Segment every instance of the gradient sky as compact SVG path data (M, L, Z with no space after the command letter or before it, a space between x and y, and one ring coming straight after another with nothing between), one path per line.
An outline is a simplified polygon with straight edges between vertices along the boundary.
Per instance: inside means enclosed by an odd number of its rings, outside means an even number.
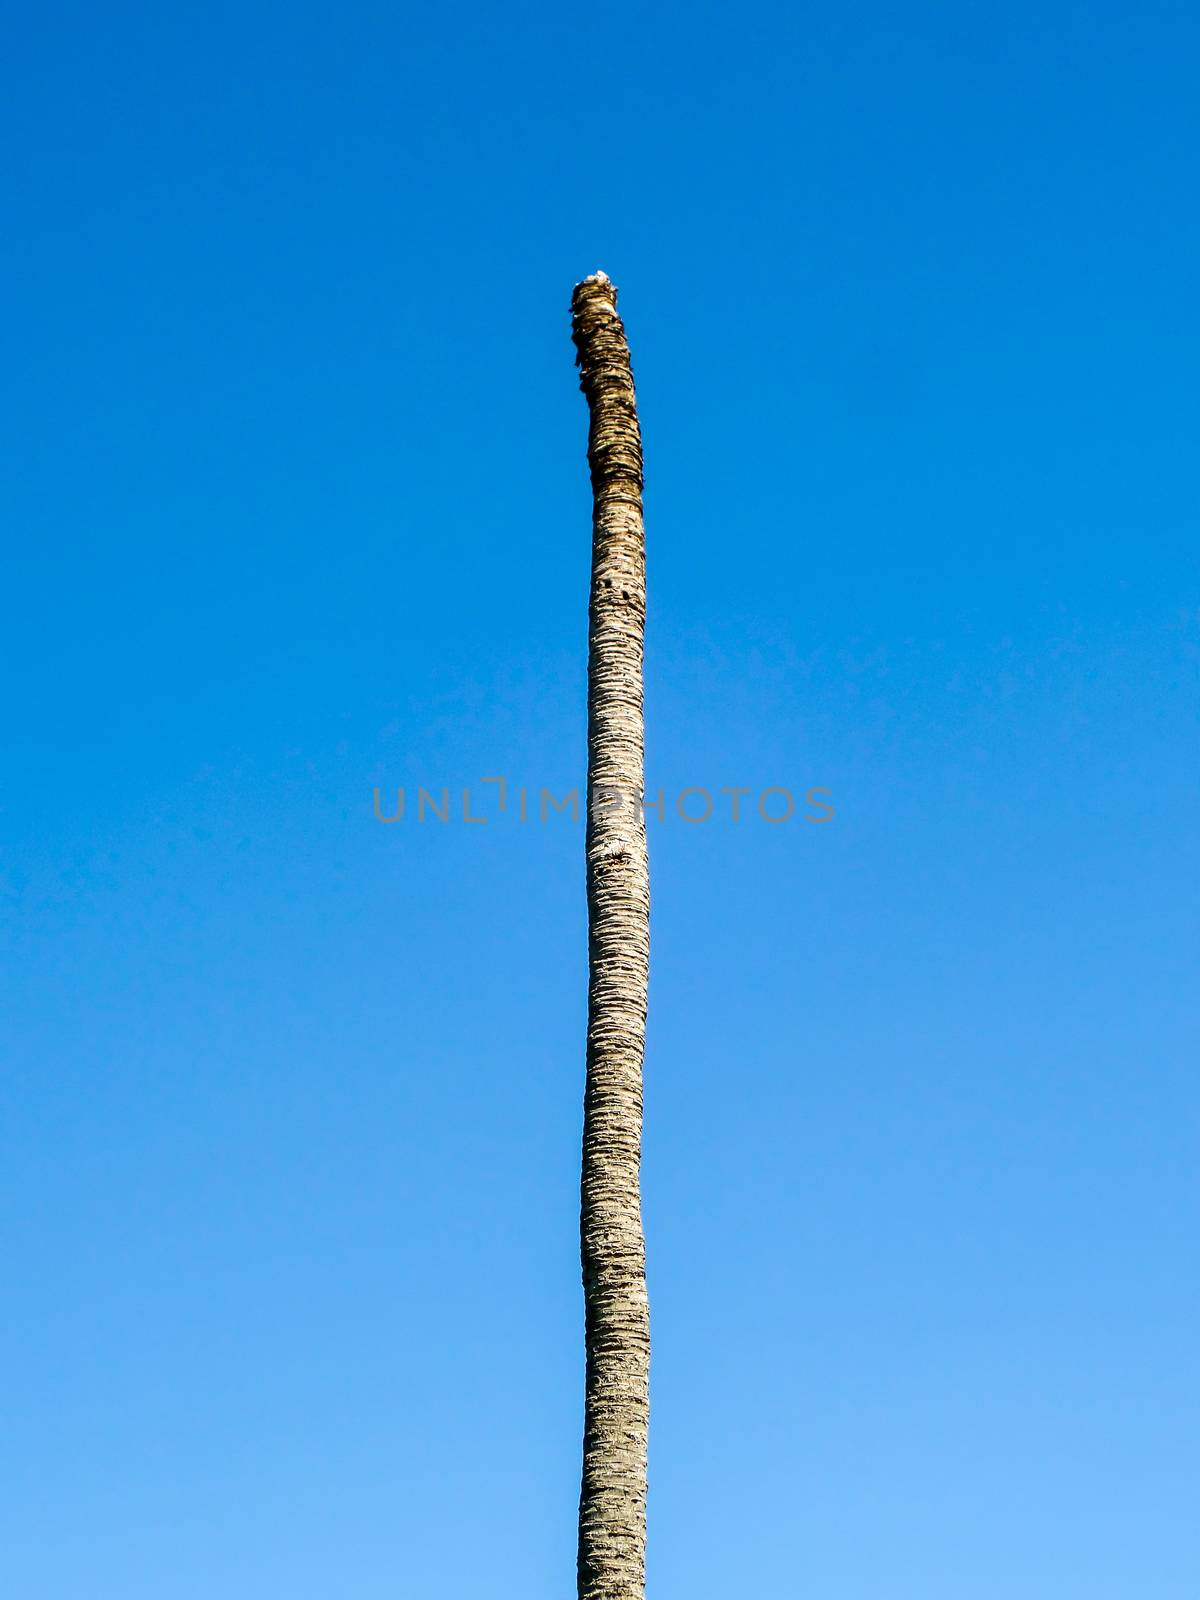
M855 6L57 5L14 11L5 44L4 598L3 1012L0 1526L5 1591L24 1600L558 1600L572 1592L583 1356L576 1225L586 968L581 836L568 820L376 824L371 788L475 785L484 773L561 791L582 780L589 498L567 306L573 281L601 266L619 283L638 377L649 472L648 783L828 787L837 811L828 825L650 821L655 923L644 1174L654 1336L650 1587L654 1600L1193 1600L1199 1579L1200 1366L1196 1354L1200 587L1197 522L1200 20L1183 3Z

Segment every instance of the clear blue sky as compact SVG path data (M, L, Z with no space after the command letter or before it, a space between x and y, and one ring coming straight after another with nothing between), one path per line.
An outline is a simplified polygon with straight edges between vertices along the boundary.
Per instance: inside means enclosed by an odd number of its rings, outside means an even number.
M589 496L567 313L572 282L600 266L619 282L639 380L649 479L648 775L651 786L828 786L837 810L828 826L651 822L655 905L645 1185L654 1326L651 1583L654 1600L1192 1600L1199 1580L1200 1364L1196 1361L1199 566L1196 15L1182 4L514 7L248 4L23 8L5 40L5 536L4 979L0 1528L6 1591L25 1600L557 1599L572 1592L581 1395L576 1199L585 991L581 834L562 816L543 826L373 822L372 786L474 784L484 773L561 790L582 779Z

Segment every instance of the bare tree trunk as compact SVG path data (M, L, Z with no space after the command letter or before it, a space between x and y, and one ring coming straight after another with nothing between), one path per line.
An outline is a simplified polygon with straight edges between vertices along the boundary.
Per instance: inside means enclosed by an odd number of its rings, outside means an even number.
M588 778L586 861L589 932L589 989L581 1195L581 1246L586 1328L586 1389L578 1558L578 1600L644 1600L648 1414L649 1320L639 1182L642 1117L642 1078L649 958L649 886L643 799L643 712L642 683L645 583L641 442L628 346L616 308L616 287L599 272L576 286L573 297L573 336L590 414L588 453L594 499L592 573L589 619Z

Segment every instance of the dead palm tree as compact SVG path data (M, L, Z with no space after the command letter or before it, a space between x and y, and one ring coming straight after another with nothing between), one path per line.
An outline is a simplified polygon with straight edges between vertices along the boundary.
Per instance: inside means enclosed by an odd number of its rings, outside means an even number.
M589 614L587 868L589 987L581 1193L581 1247L586 1333L585 1415L578 1555L578 1600L644 1600L648 1414L649 1323L639 1179L642 1118L642 1077L649 957L649 886L643 799L643 652L645 580L641 441L628 345L616 307L617 289L601 272L576 285L572 302L574 343L590 415L588 454L593 492L592 572Z

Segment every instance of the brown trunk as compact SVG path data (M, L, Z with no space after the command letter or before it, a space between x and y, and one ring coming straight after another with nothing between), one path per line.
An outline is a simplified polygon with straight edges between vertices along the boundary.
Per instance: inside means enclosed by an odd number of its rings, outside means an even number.
M573 295L573 336L590 414L588 453L594 500L589 642L586 869L589 928L589 989L581 1195L581 1244L586 1330L586 1390L578 1558L578 1600L644 1600L648 1412L649 1320L639 1182L642 1117L642 1071L648 983L649 889L644 815L642 678L645 583L641 442L628 346L611 282L600 272L578 284Z

